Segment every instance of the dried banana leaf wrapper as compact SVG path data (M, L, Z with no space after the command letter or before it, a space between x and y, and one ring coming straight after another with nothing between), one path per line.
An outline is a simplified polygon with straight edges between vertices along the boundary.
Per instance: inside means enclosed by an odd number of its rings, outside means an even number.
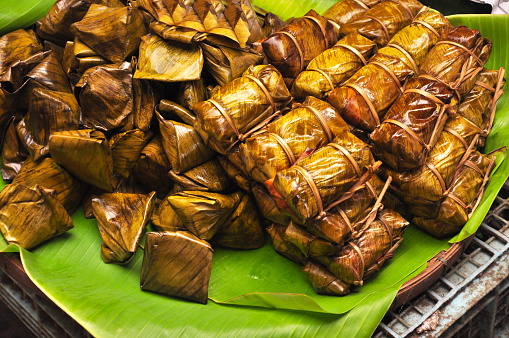
M395 171L403 171L415 169L423 165L430 151L438 140L449 114L453 112L458 105L459 98L455 92L440 82L425 78L413 78L408 81L405 87L405 91L391 107L380 125L370 134L370 138L374 145L373 150L374 154L380 158Z
M205 82L201 77L200 79L191 81L184 81L181 85L179 91L179 101L180 105L186 109L191 110L193 105L199 102L204 101L208 98L207 95L207 91ZM188 124L190 122L184 121Z
M405 80L413 74L412 68L403 62L392 48L388 50L380 51L370 59L370 63L359 70L342 86L335 89L331 92L327 99L340 113L341 116L349 123L363 130L371 131L380 124L380 121L392 104L399 96L403 91L402 86Z
M192 126L174 121L166 120L160 113L156 111L156 115L159 121L159 126L161 133L163 149L172 166L172 170L177 174L185 172L213 158L215 154L204 142L196 130Z
M297 76L292 86L291 91L292 95L297 99L304 98L308 95L323 99L337 86L342 84L349 78L359 69L366 64L368 59L373 53L377 45L368 39L358 34L354 33L346 36L340 40L331 48L326 50L314 58L309 64L306 69ZM346 2L342 0L340 3Z
M172 169L168 173L171 179L185 190L188 191L200 191L221 192L230 189L233 185L220 163L216 158L209 161L181 174L176 174Z
M266 241L264 227L262 227L262 221L256 207L255 203L250 195L244 194L237 207L225 222L225 227L216 233L212 239L212 242L221 246L228 248L245 250L258 249L265 245Z
M323 239L339 245L342 245L355 231L359 230L362 224L361 220L368 215L374 202L382 191L384 184L375 173L369 180L364 188L357 191L348 199L344 201L322 215L307 221L305 225L307 230L311 233Z
M150 220L154 206L155 200L155 194L153 191L150 195L140 194L130 194L120 193L102 194L92 199L92 204L94 215L97 221L102 240L101 247L101 257L105 263L127 264L133 257L138 245L138 243L145 229L146 225Z
M270 236L272 240L273 247L278 253L292 261L300 265L306 264L307 258L300 249L290 242L283 236L286 230L285 226L277 224L272 224L266 229Z
M189 125L193 125L196 121L196 117L193 112L178 104L172 101L166 99L162 99L157 107L157 109L162 115L175 117Z
M154 133L150 131L146 133L138 129L134 129L129 131L113 135L109 141L112 155L113 165L113 171L121 176L125 178L129 177L135 166L142 151L152 138Z
M209 100L198 103L193 106L193 110L197 118L195 128L208 146L224 155L237 140L242 140L258 125L268 122L271 117L290 103L292 99L280 73L272 65L261 65L259 66L251 66L242 76L223 86L216 92L212 96Z
M392 0L388 1L384 1L374 6L370 9L357 17L341 26L339 32L340 36L344 36L353 33L358 33L377 43L380 47L386 45L395 34L404 27L409 25L419 12L424 10L425 8L421 3L415 0L411 0L395 1Z
M49 136L55 132L79 129L80 108L73 94L69 93L60 92L39 88L35 88L32 93L29 100L29 106L27 114L19 123L16 128L19 136L32 158L36 161L49 154Z
M305 153L323 146L330 142L349 127L331 105L314 97L309 97L300 105L295 105L293 110L268 125L264 132L247 139L240 146L241 158L250 177L261 183L275 176L277 172L288 168L295 163L297 159Z
M134 128L147 132L150 128L153 122L153 117L155 108L163 95L164 91L164 87L160 86L158 82L141 80L133 78L133 104Z
M158 197L163 198L168 194L173 186L173 183L168 173L171 169L171 165L164 151L161 139L161 135L158 134L144 147L134 168L132 175L139 181L141 185L145 187L147 191L156 191Z
M242 197L242 193L238 192L229 195L225 195L216 193L197 191L184 191L167 197L171 206L188 230L199 238L205 240L209 240L220 230L225 226L225 222L238 205Z
M291 208L288 212L296 215L300 224L304 224L308 219L322 213L330 203L335 202L355 184L362 185L361 178L367 181L373 172L370 168L365 174L366 168L374 166L374 160L368 145L363 142L346 130L344 133L335 138L333 142L309 155L288 169L278 172L273 180L265 183L274 198Z
M285 80L286 84L290 87L296 77L309 63L313 59L321 53L335 44L338 39L333 25L327 20L312 9L303 17L284 27L263 41L261 45L269 63L275 66L281 73Z
M151 220L153 226L156 230L160 232L167 231L173 231L186 230L184 224L175 212L172 207L167 197L167 195L158 206L156 205L153 212ZM169 196L173 194L172 191Z
M284 233L284 238L291 243L301 250L303 254L307 257L311 257L326 256L332 255L339 251L340 246L331 242L318 237L305 230L304 228L297 226L291 221Z
M387 111L403 91L402 86L407 77L416 74L423 57L437 41L439 36L449 25L448 21L440 14L420 13L412 24L397 33L386 47L380 49L367 66L365 66L355 73L344 85L333 90L327 100L338 109L345 120L351 124L365 131L373 131L377 127Z
M320 294L329 295L334 295L339 296L348 294L350 291L350 286L339 279L331 273L322 265L316 262L309 260L302 269L309 279L316 293Z
M35 33L33 30L27 30L19 29L0 37L0 81L6 81L12 75L8 73L10 69L15 63L28 60L33 55L43 51L43 47L39 42Z
M37 184L45 189L54 190L57 198L70 215L78 209L85 194L88 188L87 184L83 183L70 174L63 168L56 163L52 158L45 158L36 162L29 158L23 164L12 184L24 184L28 186L34 186Z
M286 227L291 221L290 217L279 210L276 205L270 194L264 186L258 183L255 183L251 190L257 206L264 219L268 220L276 224L281 225Z
M188 44L176 41L164 40L157 35L149 34L141 38L138 66L134 77L140 79L174 82L197 80L200 78L204 62L202 49L198 44L194 43Z
M468 92L474 84L476 75L490 56L492 44L490 40L482 37L479 31L470 29L464 26L451 27L452 28L445 32L443 37L429 53L424 60L420 68L419 76L426 76L434 78L446 84L452 89L463 89L458 93L462 95ZM470 82L470 86L461 86L466 81Z
M140 284L141 289L182 298L201 303L206 304L208 299L208 288L212 263L213 249L207 242L199 239L190 233L178 231L179 232L148 232L146 237Z
M5 180L13 180L20 170L23 164L29 155L25 147L19 138L17 133L16 126L19 121L19 117L13 116L8 122L2 134L2 142L0 156L0 162L2 177Z
M464 163L457 168L453 181L438 209L438 214L436 218L418 217L413 217L413 222L427 232L436 237L443 237L452 235L458 233L466 223L482 198L485 186L489 179L489 175L494 166L494 156L480 154L478 151L472 153Z
M333 274L342 281L347 284L362 285L364 280L380 268L384 261L391 256L392 251L397 247L402 236L409 222L396 212L392 210L381 210L373 221L353 237L351 241L344 245L340 252L336 256L330 257L317 257L318 261L322 264Z
M5 240L9 243L16 244L25 249L30 249L51 238L58 236L74 227L74 225L69 215L56 196L56 192L37 185L30 187L20 183L7 185L0 193L0 230Z
M67 40L74 40L74 36L70 30L70 26L75 22L82 20L92 3L92 2L104 4L109 7L121 7L125 6L118 0L104 0L98 1L76 0L60 0L55 3L46 16L39 20L36 24L36 29L37 35L46 40L49 40L63 46Z
M49 146L50 154L54 161L82 181L107 191L113 191L118 185L118 178L113 171L113 163L111 151L109 143L104 134L98 131L88 130L81 130L58 132L51 134L49 141Z
M84 43L105 58L115 63L120 63L137 50L140 44L141 37L147 34L144 19L141 11L132 7L109 7L92 3L83 19L71 25L70 31Z
M217 158L221 166L232 182L234 182L237 186L246 191L249 192L251 191L251 185L253 184L252 179L242 173L242 171L238 168L224 156L220 155Z
M234 30L241 48L246 45L262 39L266 37L255 12L249 0L228 0L227 6L224 13Z
M330 7L323 15L323 17L334 22L340 26L356 18L370 9L380 2L380 0L343 0L337 2Z

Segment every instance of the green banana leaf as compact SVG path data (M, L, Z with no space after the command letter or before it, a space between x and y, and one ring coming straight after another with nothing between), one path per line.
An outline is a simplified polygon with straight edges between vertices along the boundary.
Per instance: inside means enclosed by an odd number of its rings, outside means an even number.
M0 3L0 36L17 29L27 27L33 24L42 17L45 16L56 1L57 0L19 0L15 1L3 0Z
M179 335L204 336L323 336L370 336L390 306L400 286L425 268L427 260L449 245L447 240L436 240L414 228L409 228L394 258L371 280L345 297L329 297L316 295L297 266L276 254L270 244L259 250L244 252L219 249L215 251L209 291L211 301L206 306L142 291L139 287L142 256L140 249L128 266L106 265L100 259L100 237L95 220L86 220L81 209L73 217L75 229L36 248L30 252L6 243L0 238L0 250L19 253L28 275L44 293L92 334L99 337L128 336L175 336ZM475 16L452 16L453 24L461 24L480 29L483 34L493 39L495 46L488 67L508 66L507 42L503 41L509 27L509 16ZM482 203L467 226L464 236L476 230L502 185L509 175L508 160L504 159L492 177ZM509 96L504 95L499 102L495 126L487 142L486 151L508 144ZM298 1L287 1L288 7L306 10L310 7ZM263 6L262 1L255 1L256 5Z

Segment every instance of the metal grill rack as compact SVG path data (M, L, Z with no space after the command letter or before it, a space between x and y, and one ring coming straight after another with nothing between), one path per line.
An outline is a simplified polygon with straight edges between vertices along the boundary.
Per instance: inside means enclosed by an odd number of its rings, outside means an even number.
M476 236L459 259L453 265L450 270L421 295L401 307L387 313L374 334L374 338L415 336L424 337L509 337L509 182L505 183L480 228ZM434 321L436 325L435 329L422 332L421 329Z

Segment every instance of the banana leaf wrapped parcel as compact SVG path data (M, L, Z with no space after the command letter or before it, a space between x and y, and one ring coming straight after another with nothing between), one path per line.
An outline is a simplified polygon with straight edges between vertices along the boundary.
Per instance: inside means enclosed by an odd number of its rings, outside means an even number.
M495 156L483 155L476 151L472 153L464 163L459 165L454 176L454 178L441 203L436 218L418 217L413 218L412 222L434 236L440 238L458 233L466 223L477 206L484 191L485 186L489 179L489 175L495 164Z
M0 154L0 162L2 177L5 180L12 180L19 172L23 164L29 155L25 147L18 136L16 127L20 120L18 116L13 116L8 121L2 134ZM0 106L2 103L0 99Z
M304 224L307 220L318 215L322 215L330 204L340 202L337 200L352 187L360 187L372 176L373 172L381 163L375 163L368 145L346 130L330 143L304 158L289 168L278 172L273 180L269 180L265 184L278 205L279 208L290 214L294 214L300 224Z
M184 190L220 192L225 191L232 187L232 183L218 160L215 158L181 174L176 174L172 169L168 173L172 180L183 188Z
M292 86L291 91L292 95L297 99L304 98L309 95L323 99L337 86L342 84L358 70L363 66L367 64L367 61L376 48L376 44L370 40L356 33L352 33L339 40L332 48L326 50L314 58L308 65L306 69L297 76Z
M337 2L324 12L323 16L327 19L331 21L340 26L352 20L368 10L380 2L380 0L343 0Z
M356 17L352 20L342 25L339 31L341 37L355 32L360 34L375 42L380 46L386 45L396 32L409 25L418 13L426 8L421 3L416 0L405 0L401 1L382 1L365 12Z
M290 87L296 77L309 63L314 58L321 53L335 44L338 39L333 25L327 20L312 9L303 17L284 27L263 41L262 46L264 52L270 64L274 65L281 73L284 78L286 84Z
M327 144L349 127L330 104L313 97L309 97L301 104L294 104L294 109L271 123L265 128L263 133L257 134L247 139L240 146L240 156L250 177L261 183L275 176L278 171L289 168L307 151L317 149Z
M196 237L192 233L178 231L176 232L148 232L146 237L140 284L141 289L178 297L206 304L208 299L208 291L212 262L213 250L209 243Z
M322 265L312 260L308 260L302 269L302 270L307 276L313 286L315 292L319 294L330 295L347 295L350 291L350 285L342 281L330 272Z
M306 264L307 258L301 250L296 246L285 238L286 226L278 224L272 224L266 229L269 234L271 238L274 249L281 255L300 265Z
M236 141L244 139L251 130L262 123L267 123L270 118L290 103L292 99L280 73L271 65L251 66L242 76L223 86L208 100L195 104L193 110L197 118L194 127L209 147L224 155Z
M388 45L382 48L370 60L368 64L357 71L346 83L332 91L328 97L328 101L337 108L343 118L351 124L365 131L372 131L377 127L387 111L403 92L403 85L406 79L418 72L418 62L422 61L422 56L437 42L440 35L451 24L441 15L429 15L423 12L412 24L398 32L390 41ZM421 39L425 42L421 44L413 44L413 41L420 41Z

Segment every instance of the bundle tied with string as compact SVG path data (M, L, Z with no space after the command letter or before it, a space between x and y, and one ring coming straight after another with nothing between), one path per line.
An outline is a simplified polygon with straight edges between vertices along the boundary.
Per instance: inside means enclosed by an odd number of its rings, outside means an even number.
M323 16L327 19L339 30L341 26L353 20L370 9L371 8L381 2L378 0L343 0L337 2L331 6L328 10L324 12Z
M278 171L288 168L296 162L301 156L305 156L310 151L324 146L330 142L344 130L349 130L348 126L331 105L313 97L309 97L301 104L293 104L293 110L269 124L266 128L245 140L240 146L240 154L248 174L255 180L262 183L275 176Z
M200 102L193 105L193 110L196 116L195 128L208 146L224 155L239 141L242 141L268 124L286 106L293 100L286 86L280 73L271 65L259 65L248 68L243 76L232 81L218 89L209 100Z
M292 167L278 172L273 179L266 181L265 184L280 209L293 216L298 224L303 224L309 219L318 215L324 215L326 211L350 197L367 182L380 165L380 162L375 162L367 144L363 142L348 131L344 131L329 144L296 162Z
M324 51L334 45L338 41L336 31L332 23L311 9L305 16L296 20L289 25L284 27L263 41L261 45L269 63L273 65L280 71L284 78L287 85L290 87L297 75L304 70L311 60Z
M415 169L423 165L429 153L436 143L448 116L457 110L459 99L475 85L475 80L489 56L491 49L491 42L472 30L460 26L451 29L445 34L445 39L437 43L425 58L421 67L419 77L411 80L406 84L404 94L392 105L381 124L373 132L370 137L375 146L374 153L393 169L398 171ZM444 60L444 55L453 58Z
M387 111L404 91L403 86L406 79L418 72L418 68L426 54L437 42L442 32L450 25L445 17L438 13L423 12L418 15L412 24L399 31L390 41L388 45L378 50L377 54L371 58L368 64L360 69L348 80L341 86L334 89L330 94L327 99L332 105L338 109L342 117L352 125L365 131L372 131L377 127ZM424 43L416 45L412 41L423 41Z

